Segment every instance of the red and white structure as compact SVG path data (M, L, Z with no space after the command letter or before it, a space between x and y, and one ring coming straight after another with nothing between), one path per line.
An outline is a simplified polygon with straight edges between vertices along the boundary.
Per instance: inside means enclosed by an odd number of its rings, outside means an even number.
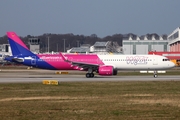
M157 55L159 55L164 56L171 60L176 59L176 60L180 60L180 50L179 52L175 52L161 51L149 51L148 54L150 55L154 55L152 54Z
M170 52L180 52L180 27L176 28L170 35L168 35L169 44L170 48Z

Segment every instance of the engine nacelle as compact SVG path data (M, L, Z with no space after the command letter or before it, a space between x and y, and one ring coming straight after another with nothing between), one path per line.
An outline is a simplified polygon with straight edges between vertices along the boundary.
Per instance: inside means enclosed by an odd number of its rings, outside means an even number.
M117 74L117 70L114 70L113 66L100 66L98 70L99 74L100 75L104 75L108 76L115 75Z

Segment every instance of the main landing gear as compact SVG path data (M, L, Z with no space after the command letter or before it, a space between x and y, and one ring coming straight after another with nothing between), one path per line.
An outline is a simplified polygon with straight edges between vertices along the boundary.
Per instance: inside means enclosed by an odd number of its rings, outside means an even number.
M89 78L93 78L94 76L93 70L94 69L90 68L88 69L88 73L86 73L86 77Z
M86 77L89 78L93 78L94 77L94 73L86 73Z

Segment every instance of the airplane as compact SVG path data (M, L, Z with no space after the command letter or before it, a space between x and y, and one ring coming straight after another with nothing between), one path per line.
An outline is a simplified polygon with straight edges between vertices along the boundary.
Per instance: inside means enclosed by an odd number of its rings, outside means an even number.
M155 78L158 77L157 72L159 70L163 70L172 68L176 65L167 58L163 56L157 55L123 55L125 54L119 55L109 55L87 54L67 54L59 52L58 54L36 54L32 53L17 35L15 32L7 32L8 39L12 52L12 56L8 57L5 58L5 60L12 62L20 63L27 66L30 66L43 69L56 70L72 70L87 71L86 75L84 75L88 78L93 78L94 76L94 72L98 73L99 75L106 76L117 75L118 70L153 70L155 74L153 74Z

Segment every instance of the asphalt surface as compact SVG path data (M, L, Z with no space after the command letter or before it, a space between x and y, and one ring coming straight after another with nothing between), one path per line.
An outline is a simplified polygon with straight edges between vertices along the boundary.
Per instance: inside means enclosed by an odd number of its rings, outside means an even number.
M60 82L85 82L108 81L180 81L180 75L164 75L162 74L158 75L158 78L154 78L153 75L154 74L150 75L128 76L103 76L95 75L95 77L93 78L86 78L85 76L85 72L83 73L81 72L82 75L77 75L78 71L72 74L65 74L66 75L59 74L55 74L55 71L47 70L26 70L7 69L5 70L1 70L0 73L0 83L18 83L37 82L41 82L44 80L56 80ZM69 72L71 73L71 71Z

